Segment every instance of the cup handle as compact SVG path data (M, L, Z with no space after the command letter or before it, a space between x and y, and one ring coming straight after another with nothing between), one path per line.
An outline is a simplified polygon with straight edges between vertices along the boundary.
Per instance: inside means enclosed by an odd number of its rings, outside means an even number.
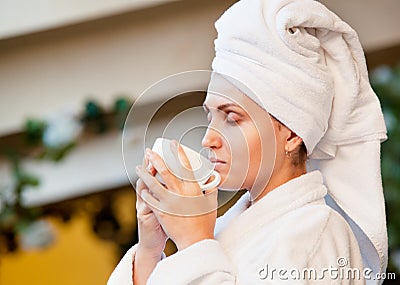
M214 177L214 179L210 182L206 184L200 185L200 186L203 191L208 190L214 188L218 186L221 180L221 176L220 175L217 171L213 170L213 172L211 176L210 177L213 175Z

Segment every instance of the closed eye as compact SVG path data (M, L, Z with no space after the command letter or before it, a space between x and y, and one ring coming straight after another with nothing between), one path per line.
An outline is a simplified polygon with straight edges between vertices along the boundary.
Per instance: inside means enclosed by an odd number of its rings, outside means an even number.
M242 116L234 112L227 112L226 115L226 122L229 124L233 125L237 125L239 122Z

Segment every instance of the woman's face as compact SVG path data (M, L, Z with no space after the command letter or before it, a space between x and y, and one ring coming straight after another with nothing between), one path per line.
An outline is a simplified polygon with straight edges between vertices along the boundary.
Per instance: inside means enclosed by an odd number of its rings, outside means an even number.
M220 173L222 182L219 188L229 190L249 189L247 190L258 188L261 192L267 184L273 168L275 157L275 141L274 130L268 113L246 96L242 94L229 95L228 97L209 92L203 104L209 123L207 130L202 142L203 146L211 149L213 153L209 159L215 164L215 170Z

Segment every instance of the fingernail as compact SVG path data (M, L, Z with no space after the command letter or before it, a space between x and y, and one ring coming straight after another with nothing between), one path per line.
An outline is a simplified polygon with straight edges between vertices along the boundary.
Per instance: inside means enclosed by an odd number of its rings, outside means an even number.
M151 156L151 150L148 148L146 148L146 156L149 157Z
M140 166L137 166L135 167L136 173L140 172Z

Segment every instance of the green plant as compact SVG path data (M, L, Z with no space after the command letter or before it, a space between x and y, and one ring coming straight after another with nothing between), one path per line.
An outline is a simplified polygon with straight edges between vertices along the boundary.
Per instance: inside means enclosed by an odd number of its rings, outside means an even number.
M384 190L386 206L389 246L390 253L394 253L400 251L400 124L400 64L394 67L384 66L376 68L371 74L371 82L373 88L380 99L384 115L388 133L388 140L382 144L382 175ZM393 259L389 259L389 270L400 272L399 265Z
M92 100L86 103L83 114L77 116L67 111L59 112L47 120L29 118L26 122L22 133L6 138L0 138L0 155L8 159L11 170L13 183L0 190L0 253L14 251L25 244L25 247L40 247L45 246L53 240L50 228L42 218L50 214L44 211L43 207L25 207L23 201L23 194L26 189L40 186L40 179L36 175L23 169L22 163L24 159L60 161L78 144L81 132L99 134L113 128L121 129L124 123L126 115L130 108L131 102L124 98L117 98L111 111L106 112L99 104ZM66 213L52 210L51 215L60 216L65 220ZM102 220L98 219L97 224L101 224ZM101 233L102 231L96 228Z

